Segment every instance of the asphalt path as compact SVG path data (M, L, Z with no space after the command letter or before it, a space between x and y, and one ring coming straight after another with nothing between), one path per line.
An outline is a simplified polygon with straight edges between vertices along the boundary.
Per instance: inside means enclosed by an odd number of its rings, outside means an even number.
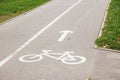
M21 15L7 22L0 25L0 38L1 36L0 43L0 80L87 80L88 78L92 78L95 80L120 80L120 76L119 78L120 72L120 54L115 52L100 50L94 48L95 44L96 43L94 43L97 37L105 15L109 1L110 0L56 0L52 0L52 1L29 12Z

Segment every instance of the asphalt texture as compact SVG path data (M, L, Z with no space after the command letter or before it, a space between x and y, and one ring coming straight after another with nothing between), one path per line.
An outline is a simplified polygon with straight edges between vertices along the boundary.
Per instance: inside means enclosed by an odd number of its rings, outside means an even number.
M0 80L88 80L86 79L91 78L94 80L120 80L120 54L116 52L107 51L103 50L95 49L95 41L97 37L100 30L101 25L102 25L109 1L110 0L52 0L52 1L29 12L21 15L2 24L0 24ZM31 56L29 55L32 54Z

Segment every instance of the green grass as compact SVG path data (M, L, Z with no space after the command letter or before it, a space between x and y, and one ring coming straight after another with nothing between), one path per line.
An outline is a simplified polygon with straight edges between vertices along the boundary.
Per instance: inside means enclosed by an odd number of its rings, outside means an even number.
M96 44L100 47L108 48L118 50L120 50L120 0L112 0L109 7L108 12L108 13L104 26L102 36L96 40Z
M0 23L14 17L29 10L34 8L47 2L51 0L0 0Z

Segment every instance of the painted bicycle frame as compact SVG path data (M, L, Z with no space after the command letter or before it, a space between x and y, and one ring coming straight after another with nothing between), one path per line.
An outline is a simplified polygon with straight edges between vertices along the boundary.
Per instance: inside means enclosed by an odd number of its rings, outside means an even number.
M72 56L71 54L75 53L72 51L65 51L62 53L53 53L52 50L42 50L42 53L38 54L31 54L25 55L19 58L19 61L29 63L39 61L43 59L43 56L46 56L54 59L62 62L65 64L80 64L86 61L86 58L79 56ZM58 57L54 56L56 55L60 57Z

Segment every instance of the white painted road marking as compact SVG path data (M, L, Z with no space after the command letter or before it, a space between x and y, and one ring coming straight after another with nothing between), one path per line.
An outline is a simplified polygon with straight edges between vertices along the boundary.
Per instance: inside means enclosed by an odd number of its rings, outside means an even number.
M78 1L66 10L60 15L47 25L42 29L39 31L27 41L21 46L12 53L7 57L1 61L0 62L0 67L1 67L6 63L18 53L22 50L29 44L34 40L41 34L45 31L50 27L57 21L67 13L81 2L83 0L78 0Z
M53 53L52 50L42 50L42 53L38 54L31 54L25 55L19 58L19 61L28 63L35 62L39 61L43 59L43 56L46 56L54 59L62 62L65 64L71 64L75 65L76 64L80 64L86 61L86 58L79 56L74 56L70 54L75 52L71 51L64 51L61 53ZM60 57L58 57L54 56L56 55Z
M73 31L67 30L63 31L60 31L60 33L63 33L59 39L57 40L60 42L62 42L69 33L73 33Z

